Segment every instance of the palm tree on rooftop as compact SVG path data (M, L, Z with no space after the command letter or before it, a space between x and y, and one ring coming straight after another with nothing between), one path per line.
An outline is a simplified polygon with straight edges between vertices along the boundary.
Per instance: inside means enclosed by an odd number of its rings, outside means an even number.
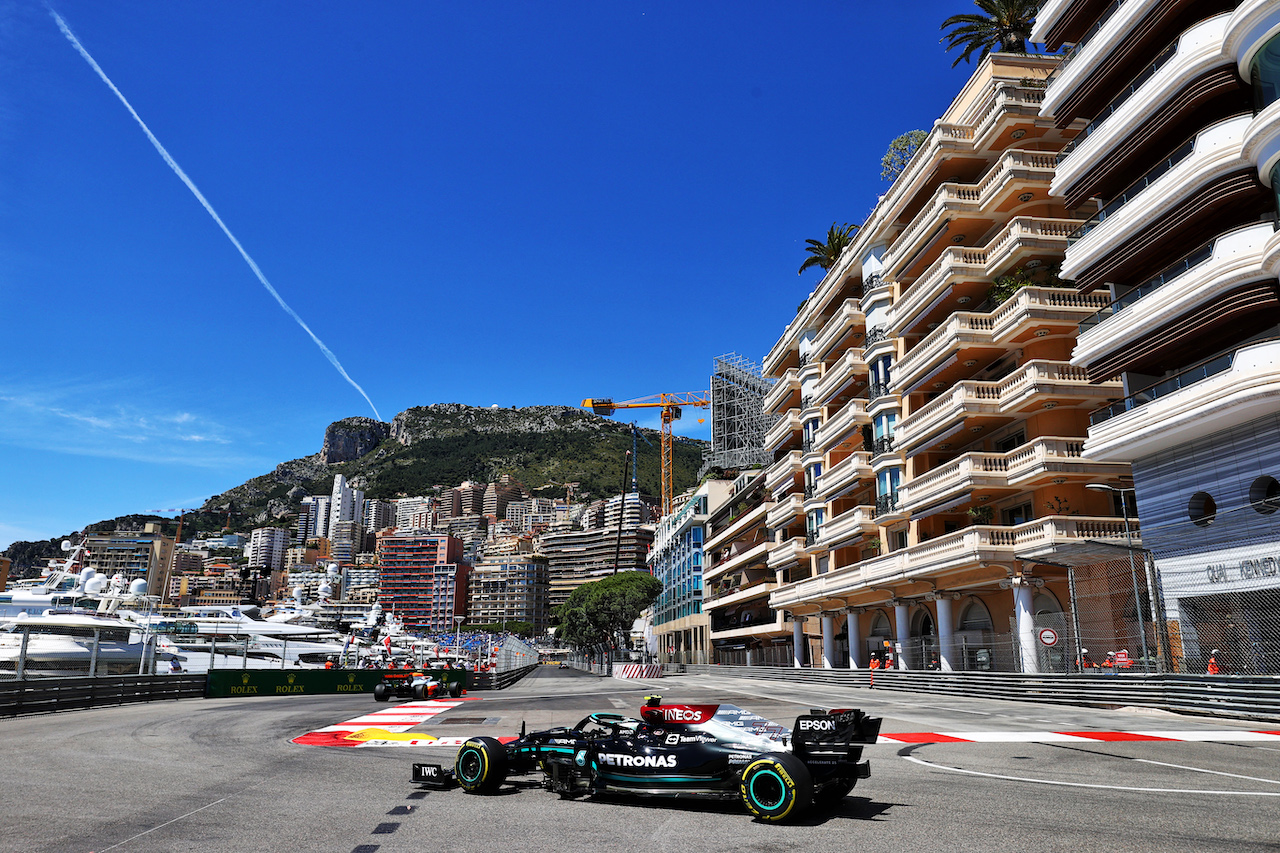
M1035 18L1043 0L973 0L983 14L957 14L946 19L940 28L944 30L951 29L941 41L949 41L946 51L962 46L965 50L953 63L953 68L962 60L968 62L975 51L979 51L977 58L979 62L991 52L1025 53Z
M825 243L812 239L806 240L807 245L806 250L810 255L799 268L799 274L803 274L808 269L815 266L828 271L835 265L844 249L853 242L855 230L860 226L848 223L838 227L833 221Z

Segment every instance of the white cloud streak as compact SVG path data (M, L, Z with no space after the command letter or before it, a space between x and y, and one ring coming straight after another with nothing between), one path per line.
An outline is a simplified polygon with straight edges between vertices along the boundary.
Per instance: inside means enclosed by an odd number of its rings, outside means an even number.
M347 372L333 353L283 299L197 187L160 142L130 103L83 46L60 15L50 7L49 12L66 38L127 109L166 163L196 198L234 246L263 286L282 308L306 333L345 380L358 391L370 406L377 419L381 420L380 414L367 393Z

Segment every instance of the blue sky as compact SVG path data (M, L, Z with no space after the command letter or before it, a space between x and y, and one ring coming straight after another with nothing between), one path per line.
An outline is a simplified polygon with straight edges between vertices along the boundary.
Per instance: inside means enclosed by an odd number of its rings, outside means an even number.
M407 407L441 402L523 407L706 389L713 357L735 351L758 361L776 340L819 274L796 275L807 237L822 238L833 221L862 221L884 189L879 162L890 140L906 130L930 127L972 71L939 45L941 20L973 8L967 0L686 3L194 2L56 0L54 8L279 291L388 420ZM55 537L116 514L199 504L282 461L317 452L329 422L374 411L265 289L240 254L39 2L0 4L0 460L0 542ZM687 417L682 432L708 438L709 429Z

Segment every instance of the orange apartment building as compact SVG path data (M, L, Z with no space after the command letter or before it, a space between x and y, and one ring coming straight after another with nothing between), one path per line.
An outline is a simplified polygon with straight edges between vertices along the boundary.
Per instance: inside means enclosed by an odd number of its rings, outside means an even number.
M985 59L861 228L855 241L814 290L764 361L764 374L778 379L765 408L781 417L766 438L776 460L767 473L767 528L772 534L765 563L779 582L767 599L771 610L789 614L794 666L866 667L873 656L898 668L1039 670L1049 654L1071 655L1036 644L1039 627L1063 627L1069 604L1066 571L1034 560L1068 543L1123 537L1125 530L1111 496L1084 487L1128 475L1127 464L1086 460L1082 454L1091 411L1125 396L1118 380L1094 381L1070 361L1079 323L1107 304L1106 295L1083 294L1056 277L1070 235L1093 210L1073 211L1049 193L1058 153L1080 129L1039 116L1046 80L1059 58L997 54ZM991 294L992 283L1009 279L1024 285L1005 300Z

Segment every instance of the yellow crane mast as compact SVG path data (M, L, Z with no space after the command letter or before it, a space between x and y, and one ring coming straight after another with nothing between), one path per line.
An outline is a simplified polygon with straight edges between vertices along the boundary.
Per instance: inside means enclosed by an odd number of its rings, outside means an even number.
M607 417L612 416L618 409L661 408L661 456L662 512L664 516L672 512L673 494L673 477L672 470L673 444L672 423L681 418L683 407L710 407L711 399L709 392L689 392L687 393L661 394L626 401L616 402L609 398L589 398L582 401L582 408L589 408L597 414Z

